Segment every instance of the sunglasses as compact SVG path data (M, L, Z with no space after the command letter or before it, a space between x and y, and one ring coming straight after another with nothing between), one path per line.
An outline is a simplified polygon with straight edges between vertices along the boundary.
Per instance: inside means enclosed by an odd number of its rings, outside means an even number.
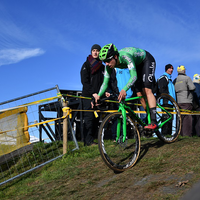
M112 56L111 58L106 59L105 58L104 63L109 63L113 58Z

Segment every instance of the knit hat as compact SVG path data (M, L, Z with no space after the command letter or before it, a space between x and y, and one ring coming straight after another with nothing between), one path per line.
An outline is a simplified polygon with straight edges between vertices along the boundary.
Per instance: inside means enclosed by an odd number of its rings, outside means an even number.
M195 74L193 77L193 82L198 83L200 83L200 75L199 74Z
M174 67L170 64L167 64L165 67L165 73L169 68L173 67L172 68Z
M181 65L177 67L177 72L183 72L186 68L182 65Z
M91 48L91 53L93 49L96 49L100 51L101 50L101 46L97 44L94 44Z

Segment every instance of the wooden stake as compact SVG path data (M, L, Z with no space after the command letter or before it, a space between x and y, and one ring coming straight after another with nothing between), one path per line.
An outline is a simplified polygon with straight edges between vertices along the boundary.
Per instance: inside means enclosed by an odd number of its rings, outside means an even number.
M65 110L67 109L64 109L63 114L63 116L66 116L63 121L63 154L66 154L67 152L67 146L68 132L68 117L70 116L67 116L68 113L66 112L69 112ZM69 102L63 102L63 108L66 108L68 103Z

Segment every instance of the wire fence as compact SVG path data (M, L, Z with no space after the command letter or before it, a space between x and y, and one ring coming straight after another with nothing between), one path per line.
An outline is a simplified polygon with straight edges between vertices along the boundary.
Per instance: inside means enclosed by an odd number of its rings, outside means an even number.
M0 185L4 184L27 173L44 165L62 156L63 154L63 141L62 128L63 124L62 101L62 96L59 92L58 86L55 87L14 99L0 103ZM76 149L77 147L77 142L69 148ZM73 128L69 129L73 132Z

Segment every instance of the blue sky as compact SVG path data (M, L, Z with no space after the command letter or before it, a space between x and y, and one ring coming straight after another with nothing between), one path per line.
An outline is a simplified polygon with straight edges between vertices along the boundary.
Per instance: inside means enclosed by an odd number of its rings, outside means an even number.
M96 43L102 46L108 43L114 43L118 49L131 46L141 48L150 52L156 58L156 79L164 72L164 66L170 62L175 68L173 79L177 76L176 69L178 65L185 65L187 75L192 78L194 74L200 73L199 67L200 59L200 28L199 1L173 0L142 0L138 1L128 0L101 0L97 1L91 0L72 0L74 1L63 0L0 0L0 57L1 79L1 98L0 102L18 97L53 87L57 84L60 89L81 90L82 86L80 80L80 70L87 57L90 53L91 46Z

